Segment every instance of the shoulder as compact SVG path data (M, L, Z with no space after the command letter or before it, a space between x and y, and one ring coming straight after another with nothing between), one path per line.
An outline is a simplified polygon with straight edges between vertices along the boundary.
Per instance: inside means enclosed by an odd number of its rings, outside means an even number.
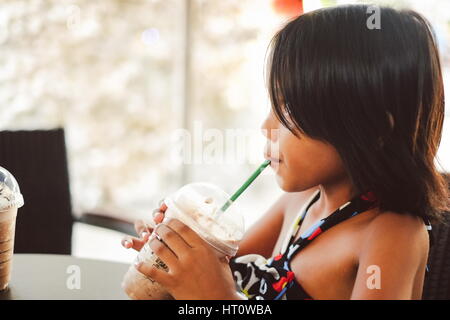
M408 214L403 214L392 212L381 212L373 218L365 230L359 258L357 275L352 293L352 299L410 299L415 295L414 289L417 284L418 276L423 277L428 255L428 234L424 223L421 218Z
M393 254L401 254L402 257L406 253L417 258L422 258L427 255L429 247L429 238L427 230L422 218L420 217L405 213L399 213L391 211L385 211L379 213L371 220L366 229L362 246L362 254L366 253L369 254L375 250L379 252L390 252Z
M416 238L420 238L427 234L426 227L422 218L417 216L412 215L407 213L399 213L391 211L384 211L376 215L373 220L369 223L368 228L368 236L377 236L383 234L386 236L391 236L400 237L407 234L409 238L413 237Z

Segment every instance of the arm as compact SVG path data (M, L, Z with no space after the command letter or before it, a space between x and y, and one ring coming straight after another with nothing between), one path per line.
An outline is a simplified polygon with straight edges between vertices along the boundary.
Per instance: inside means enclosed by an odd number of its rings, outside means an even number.
M240 244L236 257L248 254L259 254L265 257L271 257L273 249L279 236L283 223L285 210L289 197L287 193L279 197L279 198L266 212L246 233Z
M388 212L381 214L372 221L367 230L367 236L362 248L359 259L359 265L355 283L352 294L350 299L374 299L378 300L385 299L412 299L415 279L419 271L423 274L428 253L428 235L424 225L420 218Z

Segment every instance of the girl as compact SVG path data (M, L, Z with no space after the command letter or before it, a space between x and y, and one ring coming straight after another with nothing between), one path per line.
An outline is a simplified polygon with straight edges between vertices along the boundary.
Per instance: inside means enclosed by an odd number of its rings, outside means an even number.
M154 230L162 240L150 238L150 246L171 270L167 273L145 264L135 266L139 271L161 283L177 299L241 299L244 295L249 299L421 299L430 241L426 225L441 220L442 213L448 209L447 187L434 162L441 136L444 113L444 92L438 52L430 24L416 12L380 7L380 29L368 28L368 5L356 5L321 9L298 17L286 24L274 37L270 47L268 84L272 109L263 125L267 140L266 155L276 173L278 185L286 192L247 233L241 243L237 256L229 261L218 260L209 246L189 228L177 220L160 223ZM144 237L124 239L123 245L139 250L151 231L138 222L137 230ZM161 222L165 207L161 206L156 221Z

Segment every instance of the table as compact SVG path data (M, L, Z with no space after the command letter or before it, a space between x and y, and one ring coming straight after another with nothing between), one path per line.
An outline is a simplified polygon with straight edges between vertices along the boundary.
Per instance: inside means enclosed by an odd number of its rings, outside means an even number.
M122 279L129 266L128 264L97 260L78 258L66 255L40 254L15 254L13 258L13 266L10 284L7 291L0 292L0 300L35 299L51 300L56 299L61 300L76 299L97 300L101 299L110 300L118 300L129 299L120 286Z

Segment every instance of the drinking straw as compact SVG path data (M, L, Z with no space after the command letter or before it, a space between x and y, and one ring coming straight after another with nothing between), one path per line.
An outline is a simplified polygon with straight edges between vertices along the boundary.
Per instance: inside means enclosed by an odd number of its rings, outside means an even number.
M225 203L215 214L216 218L221 214L226 211L231 204L247 189L250 185L271 162L270 160L265 160L253 173L243 184Z

